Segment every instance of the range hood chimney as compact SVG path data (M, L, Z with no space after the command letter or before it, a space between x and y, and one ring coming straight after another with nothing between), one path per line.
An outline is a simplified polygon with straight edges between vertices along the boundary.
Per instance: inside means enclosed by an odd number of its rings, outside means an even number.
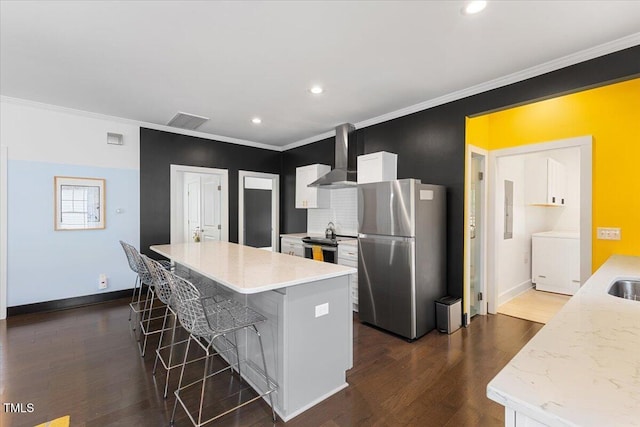
M314 187L333 189L344 188L354 188L357 184L357 160L355 142L353 140L355 136L355 126L351 124L347 123L336 127L335 146L335 168L307 186ZM352 146L350 150L349 144L351 138Z

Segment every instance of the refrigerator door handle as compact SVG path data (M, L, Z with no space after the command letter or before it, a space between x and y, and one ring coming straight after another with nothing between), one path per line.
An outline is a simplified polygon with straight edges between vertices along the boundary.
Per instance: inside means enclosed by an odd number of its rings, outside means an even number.
M384 235L368 234L361 234L363 233L357 235L360 238L378 240L395 241L410 242L415 240L415 237L395 236Z

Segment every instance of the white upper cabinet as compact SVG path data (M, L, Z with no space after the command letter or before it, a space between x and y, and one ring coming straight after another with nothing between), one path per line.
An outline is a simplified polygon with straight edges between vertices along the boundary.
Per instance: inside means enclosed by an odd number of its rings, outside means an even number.
M534 159L528 159L525 164L526 198L526 203L530 205L555 206L563 206L567 204L566 194L567 182L567 178L565 166L556 160L549 158L536 158Z
M363 155L357 157L357 178L358 184L396 180L397 178L397 154L383 151L379 152Z
M311 208L328 208L330 205L330 195L328 189L320 189L316 187L308 187L308 185L327 173L331 170L330 165L316 164L296 168L296 200L295 207L304 209Z

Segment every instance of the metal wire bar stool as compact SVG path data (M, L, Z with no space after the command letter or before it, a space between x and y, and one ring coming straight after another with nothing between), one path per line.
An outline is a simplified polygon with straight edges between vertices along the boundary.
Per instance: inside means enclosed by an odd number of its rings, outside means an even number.
M143 261L153 283L158 297L166 306L155 358L153 370L155 376L159 360L166 372L164 392L163 397L166 398L168 394L168 389L171 370L183 366L180 361L174 364L174 347L180 344L186 343L187 339L175 342L176 328L179 324L178 318L176 312L175 302L173 298L174 274L170 273L164 266L157 261L151 259L144 255L140 255ZM216 294L214 288L210 287L203 289L199 287L201 294L212 297L214 302L219 302L222 297ZM171 330L170 342L166 345L163 345L164 333L170 329L167 326L167 320L170 314L173 319ZM162 351L169 348L169 354L167 360L162 356ZM204 359L204 357L188 361L187 364Z
M139 271L138 264L139 253L135 247L121 240L120 243L125 253L130 269L136 274L130 306L129 315L129 320L132 331L136 332L136 326L140 321L140 315L145 311L141 304L147 304L147 300L141 300L143 284L149 285L143 281L149 277L145 275L143 270L142 277ZM171 262L162 260L160 262L163 268L170 269L171 267ZM132 324L131 320L135 313L136 318Z
M198 288L188 281L176 276L175 285L173 289L178 318L183 328L190 333L185 354L185 361L182 365L178 387L174 392L176 399L170 424L174 425L176 410L179 402L194 425L199 427L234 411L239 408L268 395L272 411L273 421L277 420L275 413L272 392L276 390L268 375L262 339L256 325L267 320L262 315L234 300L228 300L221 302L215 302L209 297L202 297ZM267 388L267 391L261 392L256 391L258 395L253 398L204 421L202 417L206 380L225 371L230 371L232 375L235 366L241 379L240 360L237 344L236 332L243 329L253 331L258 338ZM211 352L214 341L219 338L226 338L226 334L232 334L235 345L231 347L235 350L235 363L228 359L229 365L208 375ZM186 385L183 384L187 355L192 342L197 343L206 353L203 377ZM197 419L189 411L180 392L195 385L202 381Z
M138 292L138 302L130 306L130 314L133 307L137 307L135 310L139 317L140 335L138 342L141 357L144 357L149 336L154 334L161 333L163 328L152 328L151 322L160 319L164 319L164 316L154 316L153 311L160 307L154 307L156 300L156 293L155 284L142 258L142 255L132 246L127 244L123 244L133 264L132 270L136 271L139 277L140 289ZM141 288L143 284L147 284L147 294L144 300L144 305L141 309ZM161 264L166 269L171 269L171 264L164 260ZM157 299L161 302L163 300Z

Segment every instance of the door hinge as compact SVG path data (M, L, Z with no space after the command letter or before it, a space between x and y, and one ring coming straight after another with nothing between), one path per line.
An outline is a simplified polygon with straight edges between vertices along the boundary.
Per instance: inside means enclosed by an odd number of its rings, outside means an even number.
M481 181L483 180L483 176L484 176L483 172L478 172L478 180Z
M482 292L479 292L478 295L477 299L478 301L482 301L483 300L483 296Z

